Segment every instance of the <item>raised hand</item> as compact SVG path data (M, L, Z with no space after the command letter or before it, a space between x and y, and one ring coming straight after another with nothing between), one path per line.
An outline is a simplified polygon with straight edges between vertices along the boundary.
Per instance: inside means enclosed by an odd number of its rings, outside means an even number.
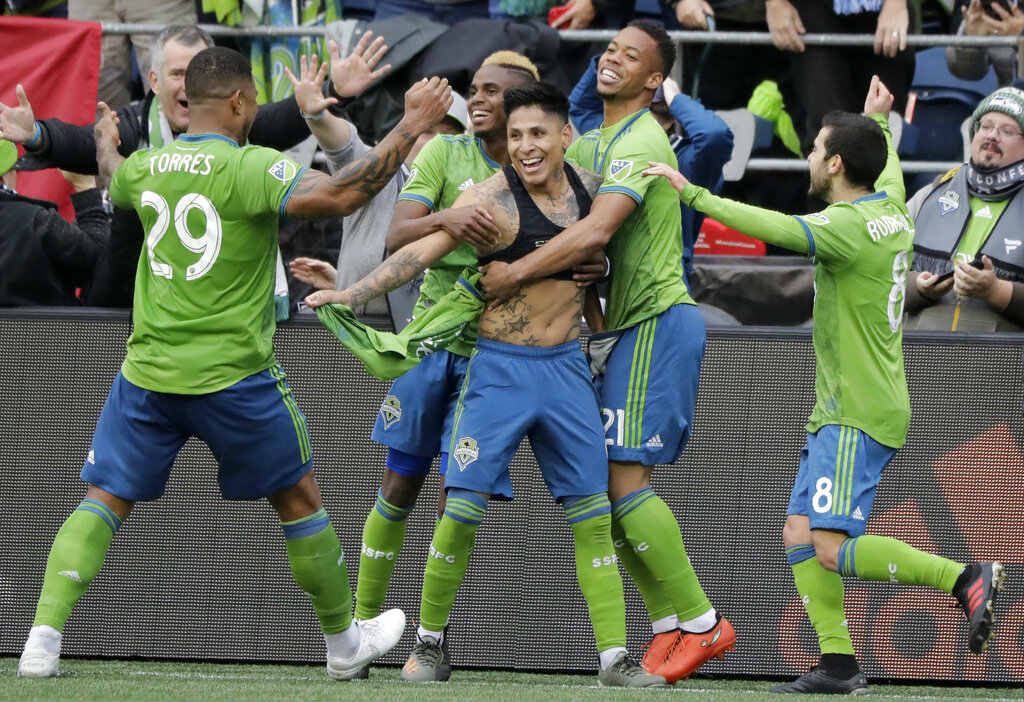
M302 115L317 115L329 106L337 103L337 99L323 96L322 87L328 68L327 62L320 64L318 58L315 54L308 58L304 55L300 57L300 78L297 79L287 66L284 67L285 74L293 86L296 101Z
M32 140L35 135L35 119L31 105L21 84L17 84L15 89L18 104L10 107L0 102L0 138L6 139L16 143L23 144Z
M292 260L289 264L289 269L297 279L318 289L335 289L337 271L329 262L306 257L299 257Z
M887 87L880 79L877 75L873 75L871 81L864 105L864 115L879 114L888 114L894 102L894 97Z
M589 27L595 18L596 12L592 0L570 0L569 7L551 26L557 29L585 29Z
M104 183L108 183L124 158L117 152L121 142L118 128L119 120L117 113L112 110L103 102L99 102L97 106L98 120L94 126L94 136L97 152L97 161L99 174Z
M391 69L391 64L386 64L380 68L374 69L389 49L380 35L371 42L372 32L366 31L350 54L342 60L339 48L333 40L329 41L328 46L331 59L331 79L335 92L342 97L353 97L362 93L371 82L384 75Z
M907 48L907 37L909 25L909 14L906 0L886 0L881 8L877 22L874 44L874 52L891 58Z
M405 114L403 118L404 126L417 135L424 131L441 120L447 113L452 104L452 91L447 79L436 77L425 78L413 84L405 94Z

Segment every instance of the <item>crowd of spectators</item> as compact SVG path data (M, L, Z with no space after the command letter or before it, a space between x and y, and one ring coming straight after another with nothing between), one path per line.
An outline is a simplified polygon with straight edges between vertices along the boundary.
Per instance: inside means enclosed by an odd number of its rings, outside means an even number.
M669 29L769 32L773 44L686 43L680 83L667 79L650 107L666 129L684 174L715 191L792 212L814 210L817 203L807 198L806 177L748 174L738 182L724 183L722 174L733 150L733 134L715 111L749 108L756 115L755 155L790 157L804 154L824 115L833 109L856 111L872 75L879 75L896 97L894 110L902 116L914 87L915 51L907 46L907 34L922 32L979 36L1019 36L1024 30L1024 13L1015 0L958 0L950 14L935 0L641 0L634 4L596 0L426 0L333 0L333 15L361 23L328 36L346 37L333 59L328 89L331 113L347 120L334 147L312 165L334 170L364 151L397 120L395 93L428 72L445 74L459 92L467 91L469 70L494 49L516 50L534 59L544 78L572 91L573 123L579 134L600 125L601 106L595 92L596 56L604 44L559 41L558 29L618 28L637 15L659 19ZM127 307L144 236L136 216L106 206L97 182L92 126L69 124L54 116L36 120L29 85L11 105L0 104L0 192L0 306L80 304ZM912 327L945 329L1020 330L1020 244L1007 232L1017 225L1016 187L979 192L988 174L1017 183L1016 170L1024 156L1024 93L1007 88L985 99L998 121L981 111L970 119L970 156L962 169L943 175L913 198L912 214L925 222L906 296ZM215 40L195 24L213 22L222 3L192 0L153 4L127 0L103 2L7 1L7 12L100 21L175 25L159 35L104 34L98 98L118 111L122 153L157 146L188 129L188 113L183 84L184 69L191 57ZM384 257L388 202L341 221L283 224L280 275L287 273L294 303L313 287L330 287L362 276ZM379 71L353 95L334 90L348 54L368 48L355 42L367 26L394 44L395 32L416 32L420 42L373 58L394 65ZM1020 85L1017 47L950 47L944 53L949 74L976 82L992 70L999 86ZM287 150L310 138L310 128L293 96L261 106L250 142ZM50 203L17 194L16 171L58 167L74 188L75 222L64 221ZM684 207L682 235L686 278L693 280L694 248L703 217ZM806 44L806 33L875 35L874 47ZM460 96L438 133L466 130L470 121ZM406 321L403 303L361 311L375 316L390 313L395 327ZM959 235L969 229L975 245L965 246ZM392 200L409 170L397 174ZM949 272L934 289L926 284ZM978 217L993 219L987 228L978 224ZM972 298L986 304L959 304Z

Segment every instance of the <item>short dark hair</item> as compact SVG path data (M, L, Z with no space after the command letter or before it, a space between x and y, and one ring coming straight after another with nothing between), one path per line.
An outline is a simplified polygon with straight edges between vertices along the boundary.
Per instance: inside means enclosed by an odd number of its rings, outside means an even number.
M646 19L637 19L629 22L626 26L638 29L647 34L656 42L662 65L661 72L664 77L672 68L676 59L676 46L669 36L663 25L655 21Z
M569 103L563 92L550 83L539 81L534 81L521 86L513 87L506 90L504 94L504 109L506 116L511 115L514 110L521 108L535 106L539 107L544 113L556 115L564 122L568 122Z
M879 125L871 118L864 115L840 111L831 111L822 118L822 128L829 127L829 133L824 137L825 159L837 154L842 158L845 175L851 185L872 189L886 164L888 150L884 133Z
M223 47L211 47L201 51L192 58L186 70L185 81L185 91L188 102L197 102L207 99L221 99L229 97L237 90L243 90L253 82L251 63L241 54L235 50Z

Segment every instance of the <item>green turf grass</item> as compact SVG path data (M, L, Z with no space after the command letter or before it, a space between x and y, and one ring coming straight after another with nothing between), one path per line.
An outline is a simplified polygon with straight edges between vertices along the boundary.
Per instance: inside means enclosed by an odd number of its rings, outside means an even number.
M711 702L722 700L836 700L832 697L789 696L773 695L767 691L778 682L747 680L720 680L701 678L680 682L675 688L659 690L624 690L598 687L596 676L515 673L502 671L455 670L449 683L414 684L400 681L398 668L373 668L369 680L346 682L329 681L323 667L262 664L255 665L62 659L60 677L55 679L26 679L16 677L17 659L0 659L0 700L246 700L275 702L293 700L348 700L367 702L378 700L457 701L514 700L518 702L554 702L562 700L697 700ZM1024 700L1024 688L940 687L872 684L866 697L890 700L944 700L997 702L1001 700Z

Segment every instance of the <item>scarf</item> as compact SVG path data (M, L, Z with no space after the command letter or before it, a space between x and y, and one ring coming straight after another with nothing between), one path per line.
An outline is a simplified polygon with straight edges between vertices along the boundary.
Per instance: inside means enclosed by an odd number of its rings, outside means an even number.
M966 179L968 192L972 196L988 202L1004 200L1014 195L1024 184L1024 159L1010 165L999 168L986 168L976 167L972 162L968 161Z

